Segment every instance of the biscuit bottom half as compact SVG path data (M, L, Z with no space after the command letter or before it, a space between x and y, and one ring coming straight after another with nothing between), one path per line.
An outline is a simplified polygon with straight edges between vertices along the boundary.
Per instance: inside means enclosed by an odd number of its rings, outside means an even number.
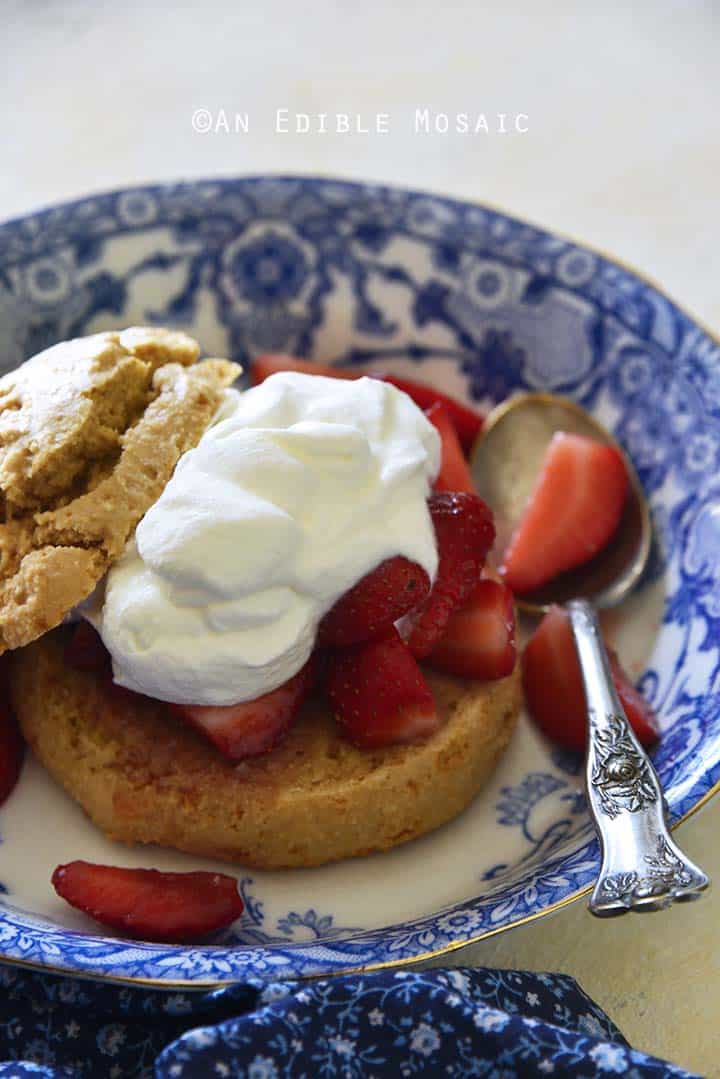
M12 696L25 737L42 763L108 836L126 843L151 843L260 868L306 867L387 849L429 832L458 815L469 804L495 768L515 728L521 697L519 672L494 683L471 682L427 672L439 708L448 716L444 727L424 743L364 751L354 748L342 735L325 702L310 697L285 741L269 754L236 765L226 760L210 743L174 718L161 703L119 691L101 677L67 668L62 657L67 631L61 627L13 655Z

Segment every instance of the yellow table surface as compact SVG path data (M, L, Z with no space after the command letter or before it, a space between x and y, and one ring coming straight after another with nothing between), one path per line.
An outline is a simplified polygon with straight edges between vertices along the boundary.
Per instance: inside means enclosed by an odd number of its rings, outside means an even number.
M584 898L550 915L465 948L427 966L448 964L559 971L571 975L617 1024L633 1046L706 1076L720 1076L720 845L716 840L720 825L720 795L677 829L677 839L685 851L717 882L698 902L674 906L661 912L602 920L589 915Z

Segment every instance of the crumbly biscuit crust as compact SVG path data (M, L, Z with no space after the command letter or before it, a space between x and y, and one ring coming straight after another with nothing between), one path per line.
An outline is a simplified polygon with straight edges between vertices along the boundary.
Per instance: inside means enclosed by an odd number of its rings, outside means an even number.
M225 360L196 361L200 350L195 340L180 332L139 327L65 342L43 352L0 379L0 651L20 647L59 623L68 611L88 595L122 549L142 516L162 492L181 454L196 444L219 406L224 388L236 378L241 369Z

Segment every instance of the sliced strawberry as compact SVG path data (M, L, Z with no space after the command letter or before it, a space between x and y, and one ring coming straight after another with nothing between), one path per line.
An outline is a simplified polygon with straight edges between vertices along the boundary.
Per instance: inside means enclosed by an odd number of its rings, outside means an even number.
M175 943L191 942L229 925L241 915L243 908L236 879L225 874L206 872L162 872L152 869L111 867L78 860L57 867L52 876L52 883L57 893L71 905L89 915L99 922L138 939Z
M64 659L66 664L74 669L87 672L109 672L111 667L110 655L106 648L100 636L91 624L83 620L75 625L72 630L72 635L64 651Z
M525 593L538 588L559 573L586 562L606 545L618 525L628 488L628 476L622 456L616 448L576 434L557 432L547 449L535 487L505 554L501 570L507 583L515 592Z
M9 681L9 656L4 656L0 662L0 806L4 803L13 790L19 778L22 769L25 747L23 738L12 708Z
M213 706L174 704L168 706L173 713L188 721L210 739L223 754L234 761L262 754L274 748L286 734L304 698L314 683L314 662L312 658L300 671L280 687L253 700L227 706Z
M438 492L431 496L428 503L434 524L439 558L437 574L429 596L415 618L408 637L408 645L417 659L427 656L444 632L452 612L467 600L479 580L486 556L494 541L495 533L491 511L478 495L462 492Z
M659 731L656 718L648 703L633 684L629 676L621 664L618 656L614 649L608 648L609 661L614 684L624 711L641 744L648 746L653 744L659 739Z
M439 402L443 405L456 432L463 451L468 454L482 429L484 420L483 416L433 387L419 383L413 380L383 372L382 378L408 394L420 408L426 410Z
M425 411L427 417L437 429L441 437L441 466L433 487L437 491L460 491L475 493L475 487L455 429L452 423L447 409L442 402L437 402Z
M20 729L7 701L3 701L0 705L0 807L5 802L12 792L20 776L24 757L25 746Z
M512 593L505 585L484 577L478 583L474 591L464 605L452 613L442 636L427 657L427 663L433 667L459 676L487 680L501 679L512 673L516 661L514 604Z
M551 739L569 748L582 751L587 745L587 709L582 679L568 614L559 607L553 607L544 617L526 647L522 660L524 692L529 712L542 731ZM647 703L632 685L614 653L610 653L613 681L628 719L642 744L649 745L657 740L658 732L655 719Z
M293 357L289 355L268 353L260 356L253 360L250 372L251 383L256 386L273 374L284 371L294 371L303 373L350 380L359 378L368 372L359 369L335 367Z
M133 708L140 701L151 699L146 696L121 685L115 682L110 671L105 681L104 686L105 698L113 702L121 709Z
M260 355L252 362L250 376L253 385L257 385L272 374L288 370L343 379L355 379L366 375L387 381L407 394L421 409L425 410L438 403L443 403L465 453L469 453L485 421L481 415L435 388L391 373L365 367L353 367L331 366L297 358L284 354L269 354Z
M327 692L336 715L351 742L363 749L426 739L442 725L430 690L414 658L394 628L386 637L354 646L333 654L329 660Z
M342 647L386 635L397 620L424 600L430 591L430 580L424 568L400 555L384 561L341 597L321 621L318 632L317 642L320 647Z

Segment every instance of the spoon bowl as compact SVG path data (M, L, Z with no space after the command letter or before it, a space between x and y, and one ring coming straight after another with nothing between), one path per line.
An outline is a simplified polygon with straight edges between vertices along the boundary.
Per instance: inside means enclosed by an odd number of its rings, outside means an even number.
M471 456L471 472L479 493L493 508L496 519L498 558L502 556L519 521L538 474L544 453L554 434L559 431L580 434L614 446L623 455L629 479L629 489L620 522L608 545L592 559L581 566L559 575L538 590L516 597L517 606L528 614L544 614L552 604L563 604L576 597L586 598L597 608L613 607L620 603L637 584L647 563L652 543L652 525L647 501L633 464L609 431L570 398L546 393L522 393L497 406L489 415Z

